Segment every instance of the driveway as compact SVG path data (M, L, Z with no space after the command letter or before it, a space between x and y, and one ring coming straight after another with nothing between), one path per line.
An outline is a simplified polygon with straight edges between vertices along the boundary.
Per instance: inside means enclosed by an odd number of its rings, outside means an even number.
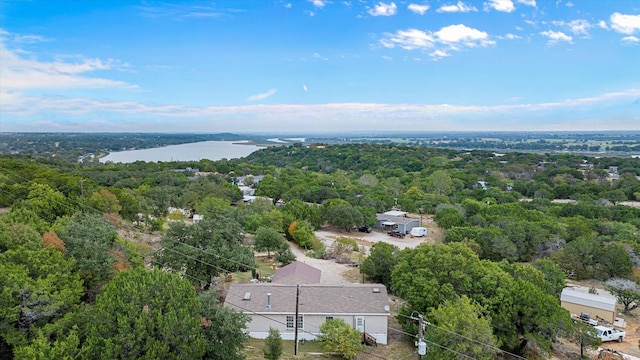
M414 248L423 243L432 243L437 242L441 233L435 224L431 219L425 219L425 223L428 223L429 233L426 237L415 237L407 236L401 239L389 236L384 232L378 230L374 230L370 233L358 232L346 232L337 229L327 228L321 230L315 231L316 237L321 240L326 247L330 247L337 239L342 237L355 239L368 255L371 247L374 243L382 241L396 246L401 249L410 248ZM305 251L301 249L295 244L291 244L291 249L298 261L302 262L322 270L321 283L332 284L347 284L352 283L343 277L344 272L355 269L342 264L339 264L332 260L317 259L306 256Z
M298 261L299 261L317 268L322 271L320 283L327 284L351 284L340 275L350 268L343 264L338 264L333 260L329 260L317 259L309 257L295 244L291 244L291 249Z

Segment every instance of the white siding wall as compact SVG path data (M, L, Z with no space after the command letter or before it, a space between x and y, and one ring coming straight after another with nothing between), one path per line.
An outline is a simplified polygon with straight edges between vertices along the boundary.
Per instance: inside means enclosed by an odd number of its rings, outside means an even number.
M294 340L294 329L286 329L286 315L273 314L263 315L250 314L252 319L248 324L246 330L252 338L265 339L268 335L269 327L279 330L283 340ZM298 331L298 340L315 340L320 331L320 327L326 320L326 316L331 316L335 319L341 319L353 327L355 327L355 315L306 315L302 314L304 318L303 328ZM387 344L387 330L388 316L384 315L362 315L365 319L365 331L376 338L377 342L381 344Z

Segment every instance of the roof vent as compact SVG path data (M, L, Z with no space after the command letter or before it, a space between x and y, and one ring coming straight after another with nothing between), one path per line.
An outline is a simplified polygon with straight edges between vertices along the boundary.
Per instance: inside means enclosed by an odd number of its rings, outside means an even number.
M271 309L272 308L271 299L271 293L267 293L267 303L266 307L267 309Z
M245 301L247 301L251 299L251 293L249 292L245 292L243 299Z
M380 293L380 288L376 287L372 289L372 292L375 293Z

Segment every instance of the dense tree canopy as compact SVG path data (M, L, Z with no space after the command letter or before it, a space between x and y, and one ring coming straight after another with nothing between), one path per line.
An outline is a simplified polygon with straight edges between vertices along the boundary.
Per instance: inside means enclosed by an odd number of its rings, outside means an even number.
M161 242L161 249L154 254L154 263L161 268L168 268L179 273L183 273L197 285L208 288L214 276L224 273L239 271L245 271L255 268L255 263L252 250L244 245L240 225L231 218L223 216L218 216L214 218L207 218L192 225L188 225L182 222L171 223Z
M204 341L200 334L201 317L200 306L192 286L177 275L157 270L138 269L119 273L111 282L107 284L97 298L87 332L87 338L83 347L92 358L107 359L171 359L200 358L205 353Z
M0 335L3 341L12 346L23 345L35 334L37 329L60 318L74 306L79 303L84 292L80 278L76 271L74 259L65 259L61 252L50 247L37 249L19 247L0 253Z

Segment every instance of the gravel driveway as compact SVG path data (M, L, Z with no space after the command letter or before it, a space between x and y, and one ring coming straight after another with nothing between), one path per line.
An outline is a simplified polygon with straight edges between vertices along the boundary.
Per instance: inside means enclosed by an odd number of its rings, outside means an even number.
M371 245L376 242L383 241L399 247L401 249L408 248L414 248L420 244L430 240L427 238L412 238L408 236L402 239L395 238L390 236L385 233L375 230L370 233L354 232L349 233L340 231L319 230L314 233L323 242L326 247L330 247L337 238L344 237L352 238L358 240L368 254ZM342 273L353 268L343 264L339 264L332 260L317 259L306 256L305 251L291 243L291 249L298 261L302 262L317 268L322 271L320 282L326 284L347 284L351 283L343 278Z

